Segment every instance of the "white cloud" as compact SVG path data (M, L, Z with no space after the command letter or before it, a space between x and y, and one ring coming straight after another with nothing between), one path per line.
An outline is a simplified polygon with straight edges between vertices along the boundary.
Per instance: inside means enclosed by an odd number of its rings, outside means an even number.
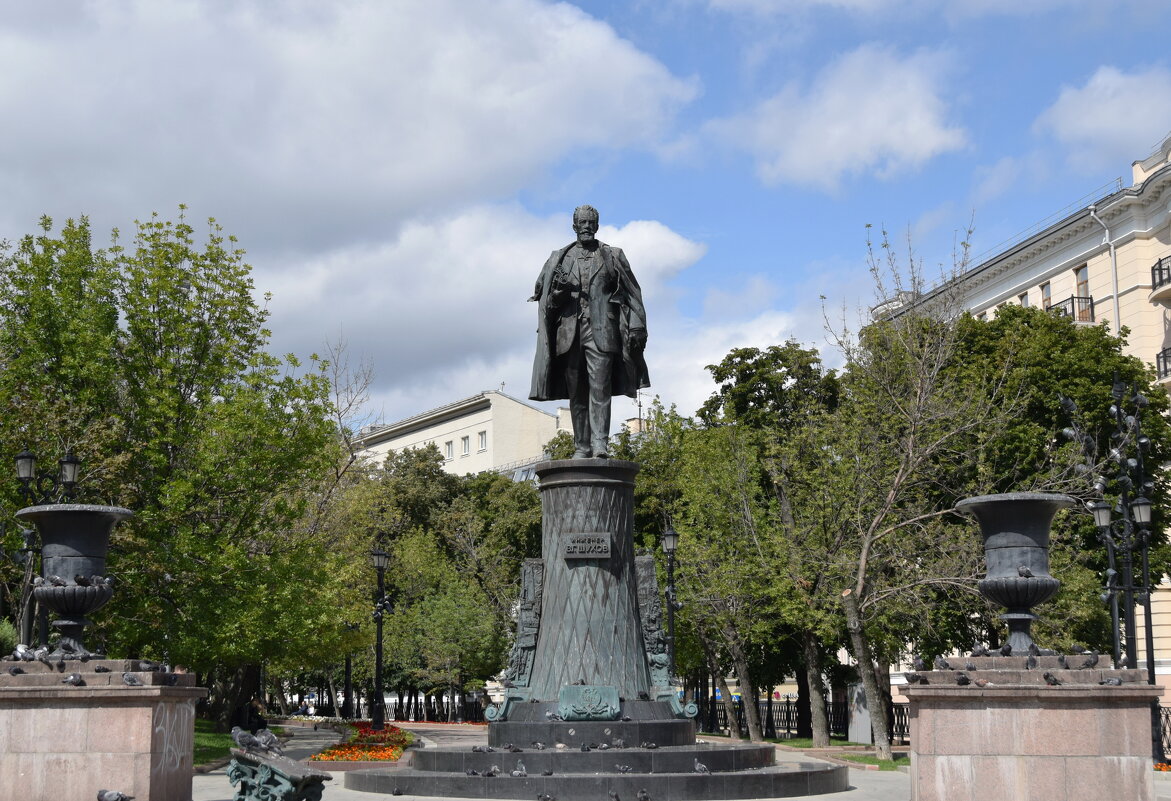
M0 201L0 232L24 231L44 212L60 215L90 212L102 223L173 210L180 201L214 212L251 247L283 246L328 249L344 242L377 240L403 220L509 195L569 153L592 149L653 148L668 131L674 113L696 88L572 5L523 0L471 4L457 0L375 0L153 3L146 0L99 0L79 6L63 25L48 11L23 14L0 32L0 104L9 120L0 167L6 198Z
M943 13L951 20L988 16L1032 16L1059 9L1091 9L1097 5L1094 0L1031 0L1024 2L1017 0L709 0L709 8L734 13L748 13L759 16L792 15L810 10L823 9L869 14L918 12L936 14ZM1140 5L1145 0L1133 0L1130 5Z
M324 337L347 339L354 359L363 358L373 364L377 385L374 397L389 419L396 419L506 383L506 392L525 398L528 392L536 325L536 305L525 302L548 253L573 240L569 213L537 219L516 205L481 205L442 218L407 222L394 239L375 245L343 248L293 264L257 268L256 287L274 289L272 325L277 352L320 352ZM624 249L644 290L652 339L664 345L671 340L665 321L671 318L667 281L703 256L704 246L686 239L657 221L631 221L621 226L603 225L598 238Z
M1111 66L1101 66L1082 87L1063 87L1056 101L1037 118L1034 131L1051 136L1066 148L1069 163L1078 170L1092 171L1128 163L1145 157L1171 129L1171 71L1159 66L1128 73Z
M825 68L806 89L793 82L746 114L707 124L709 134L748 152L755 159L758 177L767 184L793 183L833 191L848 174L872 173L884 178L919 167L935 156L964 147L965 131L947 121L948 109L941 95L940 78L946 66L946 57L923 50L905 58L888 48L872 44L859 47Z

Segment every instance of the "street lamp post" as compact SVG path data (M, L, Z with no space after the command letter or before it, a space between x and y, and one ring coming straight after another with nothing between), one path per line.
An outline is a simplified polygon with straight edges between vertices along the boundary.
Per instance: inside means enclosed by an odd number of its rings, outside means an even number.
M674 579L675 553L678 543L678 535L672 527L668 526L663 534L662 543L667 559L667 585L666 589L667 607L667 621L668 629L667 634L669 665L669 675L673 683L676 672L675 634L674 617L677 606Z
M389 562L389 555L379 547L371 552L372 563L377 573L377 592L373 617L376 624L375 673L375 697L372 706L372 730L379 731L384 730L384 710L382 677L383 657L383 615L387 608L384 578L386 568Z

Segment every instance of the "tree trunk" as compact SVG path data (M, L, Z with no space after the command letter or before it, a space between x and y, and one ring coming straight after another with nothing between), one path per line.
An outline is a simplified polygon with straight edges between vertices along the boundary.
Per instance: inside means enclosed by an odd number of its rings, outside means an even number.
M875 756L881 760L892 760L892 753L886 715L886 704L875 677L875 664L864 629L857 600L852 590L848 589L842 592L842 601L846 616L847 630L859 664L859 670L870 715L875 745Z
M699 633L699 637L709 669L716 683L721 695L721 701L725 710L729 735L739 738L739 731L737 720L735 704L723 673L719 668L715 655L714 643L703 633ZM713 721L711 727L714 731L718 721Z
M819 638L811 631L805 631L801 636L806 682L808 686L808 693L812 743L813 747L828 747L830 743L829 723L825 705L825 688L823 679L821 645Z
M450 698L451 699L448 714L448 722L452 723L456 722L457 715L458 691L457 685L453 683L449 686Z
M748 660L741 646L739 638L729 627L724 628L724 637L732 657L734 666L740 686L745 719L749 735L749 740L753 742L763 742L763 735L760 722L756 691L749 672Z
M798 738L813 738L811 718L812 703L808 679L808 672L803 666L796 671L797 701L794 712L795 732L794 736Z
M335 684L332 673L326 675L332 710L332 717L340 717L340 708L338 702Z

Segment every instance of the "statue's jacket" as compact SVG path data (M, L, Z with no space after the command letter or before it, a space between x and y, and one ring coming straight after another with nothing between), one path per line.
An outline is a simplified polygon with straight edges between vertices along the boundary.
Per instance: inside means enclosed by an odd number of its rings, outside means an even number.
M646 317L640 287L622 250L599 242L599 249L603 266L593 274L589 287L582 292L588 299L588 311L594 343L599 349L621 355L621 359L614 359L611 380L611 395L635 396L638 389L650 386L648 371L642 350L631 347L630 331L646 328ZM530 399L537 400L565 399L569 397L564 372L556 362L556 356L566 353L578 332L580 308L578 298L551 291L552 277L577 242L552 252L537 280L532 300L538 301L537 349L534 361Z

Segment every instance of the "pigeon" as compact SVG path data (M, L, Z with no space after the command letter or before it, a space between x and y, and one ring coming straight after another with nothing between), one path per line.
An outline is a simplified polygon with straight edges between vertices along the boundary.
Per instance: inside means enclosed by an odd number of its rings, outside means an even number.
M694 764L694 771L697 773L702 773L706 774L710 773L709 768L697 759L695 759Z
M611 742L611 747L618 749L623 749L626 747L624 738L614 738Z
M1123 680L1119 677L1109 677L1099 681L1099 685L1114 686L1121 686Z
M993 684L987 679L981 678L977 678L972 681L976 686L981 688L986 687Z
M974 662L968 659L965 663L964 669L967 671L974 671L979 669Z
M482 773L483 776L488 777L495 777L500 773L500 769L497 765L493 764L490 768Z
M67 585L66 580L56 575L51 575L46 578L46 580L51 586L58 587L63 587Z
M1083 662L1076 669L1081 670L1094 668L1098 664L1099 656L1096 650L1091 650Z
M510 775L514 778L524 778L528 776L527 771L522 761L518 759L515 769L511 771Z
M86 587L91 585L91 579L87 577L80 574L74 575L74 583L78 586Z
M139 660L139 669L143 671L157 671L161 672L164 668L163 664L149 660Z
M956 684L959 686L966 686L971 684L971 680L966 674L962 673L958 673L956 676Z
M1059 654L1057 657L1058 664L1061 669L1066 670L1070 669L1066 658L1064 654Z
M266 750L280 756L284 753L277 736L267 728L262 728L256 733L255 737ZM173 676L176 674L169 674L168 675Z
M621 720L625 722L629 722L633 719L631 717L627 715L622 715Z
M547 769L543 771L542 771L541 775L544 776L552 776L553 774L553 770L551 769Z
M50 650L47 646L43 646L38 648L33 652L34 658L47 666L52 667L52 663L49 661L48 657Z
M514 753L518 753L523 751L523 749L511 743L504 744L503 750L505 750Z
M1062 681L1049 672L1044 672L1043 677L1047 685L1054 686L1060 686L1062 683Z
M44 577L40 576L35 576L32 582L34 587L39 587L44 585L45 581Z
M131 672L125 672L122 674L123 682L128 686L136 687L138 686L142 686L142 680Z
M545 750L547 746L542 742L538 741L533 741L531 744L534 749L540 751Z
M467 769L465 772L467 776L481 776L480 772L474 769Z
M103 665L96 665L94 668L94 672L99 673L107 673L112 672L110 668Z
M643 741L640 745L640 747L645 749L652 750L659 748L656 743L648 741Z
M928 669L926 662L921 656L915 655L912 660L912 666L915 671L924 671Z
M71 673L62 680L62 682L71 686L84 686L85 683L80 673Z
M550 721L563 721L564 719L561 715L555 712L550 710L545 712L545 718Z
M25 672L21 667L17 666L12 666L7 669L7 671L10 675L15 676L25 673Z
M610 790L608 793L609 801L620 801L620 797L616 791Z
M555 797L546 793L542 793L537 796L537 801L555 801Z
M640 700L649 700L649 693L645 691L639 691L638 696Z
M947 660L941 656L937 656L934 662L934 669L938 671L950 671L954 669Z
M615 768L617 772L622 773L628 773L632 771L632 766L628 765L615 764Z
M637 801L650 801L650 796L648 792L644 787L637 792L636 797Z
M102 789L97 791L97 801L131 801L135 796L129 796L119 791Z
M1127 654L1122 654L1116 665L1116 669L1125 669L1129 667L1129 660Z
M999 651L1000 655L1006 657L1011 656L1013 650L1011 644L1006 643L1000 647Z
M1017 571L1018 569L1018 575L1023 578L1030 578L1034 577L1034 575L1030 568L1025 565L1019 565Z
M1079 654L1086 653L1087 649L1083 646L1079 644L1075 643L1072 644L1070 649L1072 653L1076 655Z
M396 786L391 790L391 795L396 796L401 796L402 792L400 788Z
M1028 654L1032 656L1040 656L1041 652L1039 648L1035 642L1030 642L1028 649Z
M262 744L255 736L236 725L231 731L231 735L232 739L238 748L251 752L265 750Z
M597 746L598 751L599 750L606 750L610 749L610 745L606 743L602 743Z
M1036 656L1030 654L1027 658L1025 664L1026 670L1032 670L1036 669L1038 665L1038 661Z
M472 751L478 753L486 753L495 751L491 746L476 745L472 747Z
M34 650L22 643L16 645L13 654L14 658L24 661L33 661L36 659Z
M927 682L924 676L917 672L912 672L910 673L905 673L904 677L908 685L920 683L926 684Z
M971 651L971 656L976 657L989 656L989 652L986 646L978 642L973 644Z
M515 683L508 679L504 679L502 683L502 687L509 689L516 688L517 686Z
M581 745L580 750L583 752L588 752L591 750L588 744L584 742Z
M166 673L163 677L163 683L167 686L178 686L179 678L178 674L170 673Z

